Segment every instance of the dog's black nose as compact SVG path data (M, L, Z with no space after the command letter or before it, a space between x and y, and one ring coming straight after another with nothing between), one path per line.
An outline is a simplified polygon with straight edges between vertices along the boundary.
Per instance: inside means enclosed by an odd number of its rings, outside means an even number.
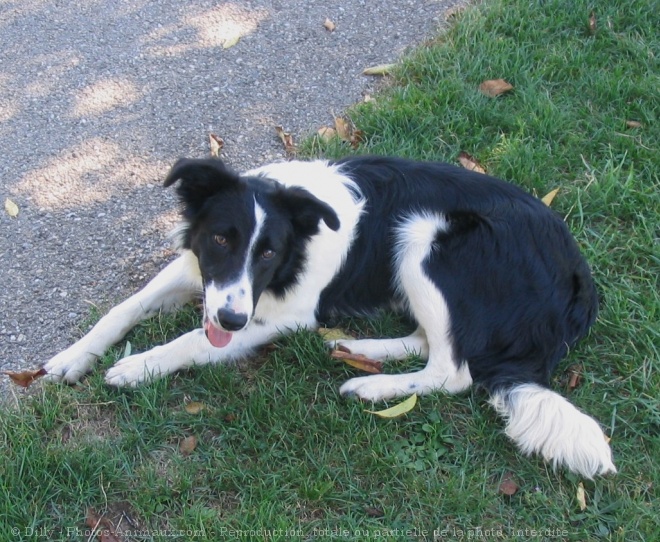
M227 331L237 331L243 328L247 323L248 318L246 314L238 313L228 309L219 309L217 315L218 323Z

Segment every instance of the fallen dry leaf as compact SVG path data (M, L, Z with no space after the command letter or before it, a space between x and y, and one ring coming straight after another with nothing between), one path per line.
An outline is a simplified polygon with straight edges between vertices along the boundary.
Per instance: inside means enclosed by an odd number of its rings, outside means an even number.
M589 18L589 31L592 35L596 33L597 27L597 21L596 16L594 11L591 11Z
M465 11L466 7L466 6L461 5L463 6L454 6L445 11L445 21L448 21L453 18L456 17L461 14Z
M354 128L351 122L341 117L334 117L335 129L334 129L337 136L342 140L349 143L355 149L364 141L364 132Z
M568 369L569 375L570 375L568 383L568 390L571 391L575 389L580 385L582 377L582 366L577 364L573 364Z
M498 493L503 495L512 496L518 491L519 487L515 480L514 473L508 472L504 474L504 475L498 489Z
M343 330L339 328L332 328L320 327L317 332L325 341L335 341L345 339L352 339L353 337L348 334Z
M17 217L19 213L19 209L17 205L10 199L6 197L4 208L5 206L5 210L9 216L13 218Z
M458 159L460 163L464 168L469 170L474 171L485 174L486 172L482 165L472 156L463 150L461 153L459 153Z
M297 150L291 133L285 132L282 126L276 126L275 130L277 134L280 138L284 145L287 155L292 155L296 154Z
M189 455L196 449L197 445L197 440L195 436L191 435L182 440L179 446L180 452L184 455Z
M61 442L62 444L66 444L72 437L74 433L72 427L69 425L65 425L62 429L60 435Z
M417 402L417 394L412 394L409 398L394 406L384 410L379 411L375 411L365 410L365 412L376 415L380 417L389 419L398 417L408 412L413 409Z
M559 192L559 188L558 188L551 191L542 198L542 202L547 206L550 207L551 204L555 197L558 193Z
M389 64L383 64L370 67L363 70L363 75L379 76L383 76L388 75L392 72L396 65L396 64L391 63Z
M337 136L336 130L331 127L325 126L320 128L317 132L317 134L322 140L327 142L331 140Z
M218 157L220 153L224 147L224 140L215 134L211 133L209 135L210 152L212 157Z
M239 35L235 35L224 40L222 44L223 49L227 49L232 47L236 45L240 40L241 36Z
M48 373L43 367L35 370L29 370L18 372L8 371L4 371L4 374L8 376L15 384L25 388L29 387L34 381Z
M122 359L131 356L132 352L132 345L129 340L126 343L122 357Z
M586 495L584 487L582 482L579 482L576 494L576 496L580 510L583 511L587 508L586 499Z
M512 85L503 79L497 79L493 80L488 80L481 83L478 89L485 95L493 98L510 91L514 89Z
M341 139L350 143L351 137L350 135L351 131L349 122L345 119L341 117L335 117L334 120L336 133Z
M627 120L626 122L626 126L631 129L643 128L641 127L643 126L641 122L632 120Z
M366 515L369 517L379 518L385 516L384 512L381 508L375 507L366 507L365 510Z
M353 354L341 348L333 350L330 354L331 358L343 361L345 363L353 367L372 374L382 374L382 362L371 359L361 354Z
M332 32L336 29L336 25L333 22L333 21L328 18L327 17L323 25L327 31Z
M353 130L351 135L351 139L350 142L353 149L357 149L359 146L364 140L364 132L361 130Z
M190 402L186 404L184 408L187 413L192 414L194 415L199 413L207 408L205 404L200 402Z
M85 523L93 532L87 540L91 540L94 534L100 542L120 542L120 538L115 534L113 524L103 515L98 515L93 508L88 508Z

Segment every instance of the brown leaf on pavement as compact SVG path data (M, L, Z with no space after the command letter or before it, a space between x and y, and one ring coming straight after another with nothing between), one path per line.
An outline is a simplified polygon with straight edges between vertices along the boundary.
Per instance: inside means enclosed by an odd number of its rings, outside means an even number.
M288 156L296 155L297 149L293 139L293 135L289 132L285 132L283 126L276 126L275 130L277 134L283 143Z
M211 133L209 135L210 152L212 157L218 157L220 153L224 147L224 140L215 134Z
M35 370L27 370L18 372L8 371L4 371L4 374L8 376L15 384L25 388L29 387L34 381L48 373L43 367Z

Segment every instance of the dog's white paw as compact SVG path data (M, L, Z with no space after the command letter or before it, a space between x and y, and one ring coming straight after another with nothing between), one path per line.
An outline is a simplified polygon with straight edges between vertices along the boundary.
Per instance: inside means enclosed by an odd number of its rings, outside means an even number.
M43 367L47 373L44 377L45 380L57 382L64 381L70 384L76 383L86 374L91 370L96 361L97 357L95 354L89 352L77 345L73 346L51 358Z
M343 384L340 389L340 394L344 396L353 396L366 401L380 401L408 395L419 392L417 384L408 378L409 375L370 375L372 376L359 377L351 379Z
M105 377L105 382L111 386L120 387L135 387L143 383L147 383L160 377L163 372L162 367L162 358L152 351L126 357L116 362L115 365L108 370Z

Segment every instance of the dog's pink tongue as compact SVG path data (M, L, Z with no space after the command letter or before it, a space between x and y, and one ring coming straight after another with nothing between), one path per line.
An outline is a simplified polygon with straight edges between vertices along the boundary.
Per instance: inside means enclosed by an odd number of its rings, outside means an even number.
M232 339L232 333L221 330L212 325L208 320L204 324L206 335L209 341L214 347L219 348L225 347Z

